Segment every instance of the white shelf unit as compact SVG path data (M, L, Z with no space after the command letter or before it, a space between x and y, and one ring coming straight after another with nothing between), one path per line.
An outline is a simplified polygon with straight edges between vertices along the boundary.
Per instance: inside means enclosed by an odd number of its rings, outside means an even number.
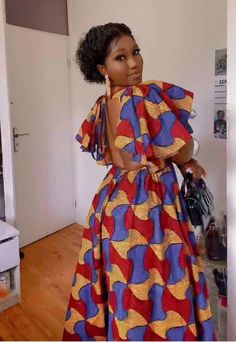
M8 296L0 299L0 312L20 302L20 268L19 245L19 231L8 224L6 222L0 221L0 273L7 271L10 271L11 279L11 290Z

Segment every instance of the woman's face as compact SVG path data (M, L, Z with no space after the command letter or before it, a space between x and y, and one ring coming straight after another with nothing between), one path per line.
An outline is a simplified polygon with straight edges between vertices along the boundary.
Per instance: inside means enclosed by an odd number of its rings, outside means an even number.
M105 58L105 71L108 75L110 79L111 86L121 86L136 85L142 82L142 78L143 60L140 54L140 50L136 42L131 36L126 35L120 37L111 44L109 55Z

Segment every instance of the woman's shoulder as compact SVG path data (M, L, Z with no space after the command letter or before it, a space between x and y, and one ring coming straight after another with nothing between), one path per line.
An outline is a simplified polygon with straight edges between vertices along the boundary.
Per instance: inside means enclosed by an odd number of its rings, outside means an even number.
M136 96L143 97L151 100L156 98L156 96L165 94L169 97L173 99L179 99L183 98L187 96L193 98L193 93L190 91L182 87L169 82L156 80L149 80L141 83L137 85L128 86L120 90L113 94L112 98L119 98L121 102L123 98L128 98Z
M130 85L119 90L112 95L112 98L118 98L122 99L125 96L147 96L149 93L150 88L154 88L153 87L160 91L163 89L163 82L161 81L157 81L154 80L150 81L145 81L137 85Z

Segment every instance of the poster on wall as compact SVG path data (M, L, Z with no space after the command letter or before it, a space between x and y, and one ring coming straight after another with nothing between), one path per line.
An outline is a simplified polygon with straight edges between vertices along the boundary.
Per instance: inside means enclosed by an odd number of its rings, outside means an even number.
M221 49L215 51L215 83L214 106L214 137L220 139L227 139L227 121L226 114L227 92L227 49Z

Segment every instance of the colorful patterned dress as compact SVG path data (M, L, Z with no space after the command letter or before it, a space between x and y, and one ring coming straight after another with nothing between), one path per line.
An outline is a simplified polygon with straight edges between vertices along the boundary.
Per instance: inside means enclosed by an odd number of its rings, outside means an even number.
M172 162L168 158L172 156L191 139L192 130L188 123L192 102L193 93L171 84L157 81L149 81L137 86L130 86L119 91L113 95L122 105L119 120L116 131L115 146L132 154L133 160L143 165L138 170L128 171L113 165L102 182L94 198L88 214L83 234L81 247L72 287L66 318L63 340L71 340L94 341L98 340L121 341L164 341L215 340L214 330L205 277L196 244L194 233L179 188ZM81 127L77 136L83 151L90 152L100 165L111 164L111 158L106 138L106 100L103 95L98 100Z

